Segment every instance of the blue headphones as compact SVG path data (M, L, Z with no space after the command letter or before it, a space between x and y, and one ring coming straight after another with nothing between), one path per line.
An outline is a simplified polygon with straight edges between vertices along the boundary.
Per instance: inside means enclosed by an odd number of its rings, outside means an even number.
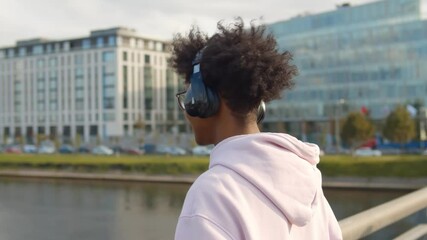
M219 108L220 100L217 92L205 85L202 76L200 65L204 48L197 53L195 58L192 63L193 67L193 72L190 78L190 84L185 97L184 104L186 112L191 116L196 117L205 118L209 117L213 115L217 112Z
M186 94L184 102L185 110L189 115L195 117L206 118L216 114L219 108L220 103L220 99L217 92L205 85L202 76L200 63L201 63L203 52L206 47L197 53L195 58L192 63L193 67L193 72L190 78L190 84ZM258 110L257 123L260 123L264 119L265 113L265 104L262 100Z

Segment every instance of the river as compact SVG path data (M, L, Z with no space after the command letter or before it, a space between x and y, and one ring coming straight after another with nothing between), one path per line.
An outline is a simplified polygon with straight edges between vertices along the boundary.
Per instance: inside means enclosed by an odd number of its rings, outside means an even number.
M173 239L176 222L189 185L183 184L164 184L125 182L62 180L15 178L0 178L0 240L86 240L154 240ZM326 189L325 193L338 219L346 217L371 207L390 200L407 193L407 191L366 191ZM402 222L380 232L367 239L389 239L408 229L417 222L426 221L425 211L411 216Z

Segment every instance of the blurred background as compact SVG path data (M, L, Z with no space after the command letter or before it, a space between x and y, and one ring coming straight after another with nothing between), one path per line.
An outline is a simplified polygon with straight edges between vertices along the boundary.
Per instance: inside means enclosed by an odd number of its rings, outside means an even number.
M175 33L186 33L194 23L210 35L215 33L217 21L232 22L238 15L248 24L253 20L258 24L264 24L276 38L280 51L290 51L299 70L295 88L284 93L281 99L268 103L266 117L261 126L262 131L286 132L302 140L319 144L324 163L344 161L348 164L358 164L360 176L372 179L387 177L384 182L399 183L401 177L412 177L425 186L427 175L426 165L427 147L427 0L383 0L313 1L305 0L201 1L71 0L59 1L0 0L0 169L43 169L55 166L62 171L78 171L103 161L91 155L114 155L108 159L114 171L133 168L122 166L143 158L123 159L131 155L156 156L156 162L179 154L194 160L201 156L204 166L198 169L203 170L213 146L196 146L190 127L176 102L175 94L183 89L183 79L168 65L171 41ZM0 239L172 239L176 221L189 184L143 184L82 181L20 179L1 177L0 183ZM408 188L394 187L379 190L327 189L326 194L339 220L402 195L421 186L408 184ZM372 236L367 239L389 239L417 224L426 221L425 209ZM322 166L325 177L333 177L338 168ZM398 161L400 165L384 168L384 162ZM76 165L73 160L89 159L93 162ZM345 165L349 175L353 174L353 167ZM175 164L174 173L180 173Z
M420 0L352 1L347 2L261 1L200 3L190 1L176 2L150 1L67 1L12 1L2 0L0 14L0 69L1 73L0 134L3 145L18 143L36 145L47 139L56 142L57 149L62 144L95 146L102 143L109 146L117 145L166 144L188 149L195 147L190 128L176 104L174 94L183 88L182 81L167 64L170 53L169 43L175 33L187 31L193 23L212 35L219 20L230 21L239 15L248 23L252 20L267 26L277 39L280 49L292 52L300 72L294 90L283 93L283 98L267 105L267 115L262 127L264 131L287 132L303 140L317 143L327 153L344 152L349 149L368 147L388 151L422 152L425 147L427 89L425 76L426 44L425 2ZM407 109L406 120L411 122L407 136L397 138L386 120L399 107ZM363 133L358 136L348 136L349 129L344 127L348 116L356 112L363 114L348 121L369 121L369 128L357 129Z

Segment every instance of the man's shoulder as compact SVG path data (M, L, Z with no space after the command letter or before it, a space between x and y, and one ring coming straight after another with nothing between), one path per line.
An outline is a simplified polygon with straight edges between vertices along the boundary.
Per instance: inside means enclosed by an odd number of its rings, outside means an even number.
M234 174L227 169L221 169L214 167L216 168L212 168L200 175L192 185L189 190L186 197L186 202L190 203L196 206L204 206L207 202L210 205L218 205L233 201L233 187L231 187L236 185Z

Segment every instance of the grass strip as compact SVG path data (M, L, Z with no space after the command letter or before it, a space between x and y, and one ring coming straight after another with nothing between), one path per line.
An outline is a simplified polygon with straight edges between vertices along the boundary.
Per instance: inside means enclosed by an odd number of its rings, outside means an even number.
M203 172L208 168L209 158L202 156L181 156L159 155L125 156L127 155L113 156L104 156L84 155L74 154L70 155L58 154L48 155L34 154L36 155L24 154L17 155L11 154L0 154L0 169L32 169L45 170L43 169L85 172L104 172L111 171L140 172L146 174L167 174L172 175L199 174ZM319 166L318 166L324 176L343 176L366 177L395 177L414 178L427 177L427 156L415 155L395 155L376 157L355 157L347 155L328 155L322 157Z

